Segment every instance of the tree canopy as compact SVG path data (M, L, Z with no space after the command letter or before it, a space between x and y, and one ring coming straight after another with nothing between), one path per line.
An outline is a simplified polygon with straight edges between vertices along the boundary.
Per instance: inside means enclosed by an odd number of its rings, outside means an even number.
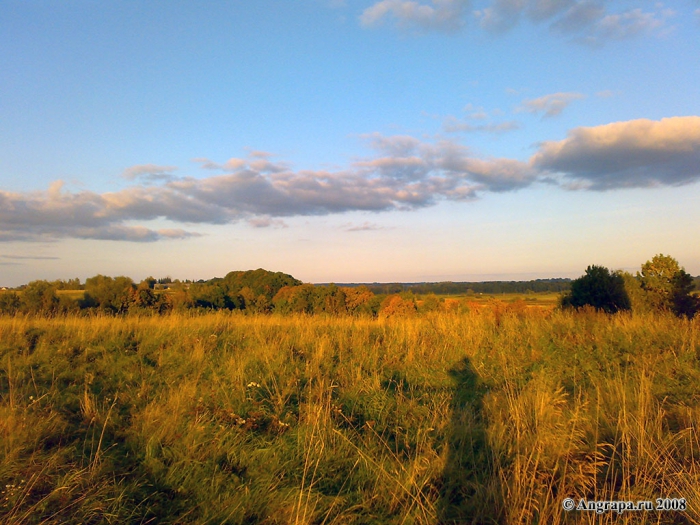
M670 256L657 253L653 258L642 265L641 270L637 275L642 288L646 291L651 307L661 311L670 311L679 316L693 317L700 307L700 302L691 293L694 287L693 278L679 264L677 260Z
M588 305L608 313L613 313L623 310L630 310L631 306L630 299L625 289L625 283L622 275L617 272L611 272L607 267L592 265L586 269L585 275L572 281L570 292L563 297L562 305L578 308Z

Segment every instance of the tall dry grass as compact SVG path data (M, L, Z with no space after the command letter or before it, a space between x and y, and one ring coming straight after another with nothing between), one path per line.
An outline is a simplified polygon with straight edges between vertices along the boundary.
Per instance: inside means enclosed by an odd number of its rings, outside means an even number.
M700 506L699 436L700 324L668 317L576 313L517 308L497 303L471 312L434 312L412 318L284 317L214 313L202 316L36 319L0 318L0 520L4 523L281 523L307 524L374 523L697 523ZM595 500L650 500L686 497L687 512L613 513L563 512L562 501L566 497Z

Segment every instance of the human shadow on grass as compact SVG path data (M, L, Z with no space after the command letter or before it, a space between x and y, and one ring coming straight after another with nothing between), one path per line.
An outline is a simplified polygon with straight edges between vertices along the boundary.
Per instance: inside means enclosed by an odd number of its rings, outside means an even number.
M441 525L502 523L503 519L499 482L493 469L493 456L488 444L487 433L487 422L483 413L483 398L487 389L470 363L469 359L465 358L449 372L455 382L451 419L448 431L448 458L443 472L441 489L437 507L439 521Z

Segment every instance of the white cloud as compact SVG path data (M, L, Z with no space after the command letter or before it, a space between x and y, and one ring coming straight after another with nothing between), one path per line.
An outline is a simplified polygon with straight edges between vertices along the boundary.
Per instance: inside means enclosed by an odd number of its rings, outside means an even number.
M551 117L559 115L568 105L575 100L585 98L584 94L572 92L560 92L547 95L534 99L524 101L518 111L524 111L532 113L543 113L545 117Z
M218 219L214 212L206 205L187 202L186 197L178 195L164 187L134 187L114 193L99 194L87 191L72 193L63 190L63 181L56 181L44 192L19 193L0 191L0 238L4 240L42 240L65 237L141 241L150 241L166 238L181 238L195 234L181 230L153 230L140 226L130 226L123 223L132 220L150 220L163 216L179 222L188 222L192 219L205 218L209 221Z
M65 237L143 242L192 237L198 233L182 229L150 229L138 223L162 218L180 224L224 224L244 220L254 227L285 227L283 217L335 214L354 211L414 210L433 205L441 200L470 201L487 192L507 192L527 187L538 181L547 181L568 189L610 190L619 188L679 185L700 181L700 116L666 118L658 121L643 119L571 130L565 140L544 142L527 162L514 159L477 157L466 147L452 140L424 141L408 136L367 135L365 139L375 154L336 171L292 170L286 163L274 162L268 156L252 155L243 163L229 164L230 171L203 178L186 177L162 182L158 185L136 185L116 192L66 191L61 181L54 182L45 192L0 192L0 241L49 241ZM350 231L371 228L371 222L358 227L349 226Z
M666 11L659 13L644 12L640 9L634 9L620 13L607 14L594 22L587 28L586 32L579 37L579 41L593 45L600 45L611 40L621 40L636 36L640 34L648 34L664 25L664 20L668 14Z
M201 169L217 170L222 170L222 165L214 162L207 158L203 157L192 158L191 161L200 164Z
M658 121L643 119L613 123L601 126L577 128L569 132L569 137L563 140L543 143L531 161L532 167L541 172L547 172L563 176L565 181L572 182L579 188L599 190L634 187L649 187L686 184L700 180L700 116L666 118Z
M233 157L222 163L217 163L205 158L196 158L191 160L199 164L204 169L229 172L235 172L247 166L257 171L273 173L288 170L288 165L284 163L272 163L269 159L273 157L271 153L260 151L251 151L246 159Z
M467 132L482 132L498 134L516 130L520 128L520 124L515 121L507 121L495 123L476 124L468 123L453 116L449 116L444 119L442 128L446 133Z
M381 0L364 10L360 18L361 23L367 27L379 25L387 18L393 19L399 27L406 29L433 30L450 32L459 29L464 23L464 18L469 4L469 0L432 0L430 4L422 3L411 0Z
M160 238L177 239L182 239L190 237L199 237L202 235L196 232L191 232L178 228L166 228L156 230L156 232Z
M516 25L520 20L523 15L527 15L535 21L540 21L548 19L558 14L572 4L572 1L543 0L528 1L526 0L493 0L488 6L480 10L475 13L481 27L490 31L499 32L509 29Z
M616 10L613 3L600 0L489 0L475 1L476 9L469 11L472 2L465 0L379 0L364 10L359 21L366 27L378 26L388 19L394 21L400 28L451 32L464 28L470 15L475 18L481 28L491 32L507 31L525 19L535 24L546 24L555 32L570 36L577 41L598 46L610 40L618 40L659 30L675 13L659 4L654 5L654 11L644 11L640 8Z
M373 223L366 221L361 224L357 225L347 224L343 226L344 230L349 232L368 231L373 231L377 230L386 229L386 228L375 223Z
M478 120L486 120L489 116L483 107L479 106L475 106L470 103L465 106L464 111L468 113L467 118Z
M157 180L170 180L172 177L172 172L178 169L173 166L163 166L152 164L144 164L140 165L136 165L123 170L122 177L128 180L134 180L138 178L154 181Z
M252 226L256 228L286 228L289 226L282 220L278 219L274 219L268 216L264 216L260 217L255 217L248 219L248 223Z
M474 159L466 148L450 141L431 143L407 136L385 136L373 134L365 137L375 155L366 159L359 159L346 168L336 171L291 170L286 163L272 162L267 154L254 153L244 162L216 164L204 159L198 159L206 168L214 164L231 172L199 179L186 177L168 181L156 186L136 185L119 191L100 194L88 191L72 192L64 190L62 181L56 181L44 192L13 193L0 191L0 239L42 239L67 237L137 241L182 238L197 234L183 230L153 230L130 222L163 219L178 223L203 224L222 224L246 219L255 227L283 226L282 217L305 215L322 215L356 211L408 210L432 205L440 199L459 200L475 199L479 192L512 190L528 185L535 179L525 163L503 159Z
M550 27L554 30L566 34L579 34L587 31L606 16L607 12L603 4L599 2L583 0L574 2L563 12L561 16L553 20Z

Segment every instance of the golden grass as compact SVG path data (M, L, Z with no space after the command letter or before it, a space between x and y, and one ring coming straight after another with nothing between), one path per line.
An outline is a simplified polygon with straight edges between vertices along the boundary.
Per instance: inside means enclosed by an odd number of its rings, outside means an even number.
M410 318L367 319L347 317L253 316L231 313L137 317L0 318L0 482L3 488L0 516L2 523L369 523L697 523L700 506L700 402L700 323L665 317L563 312L494 303L466 312L434 312ZM566 498L598 500L648 500L686 497L687 512L564 513L561 502Z

